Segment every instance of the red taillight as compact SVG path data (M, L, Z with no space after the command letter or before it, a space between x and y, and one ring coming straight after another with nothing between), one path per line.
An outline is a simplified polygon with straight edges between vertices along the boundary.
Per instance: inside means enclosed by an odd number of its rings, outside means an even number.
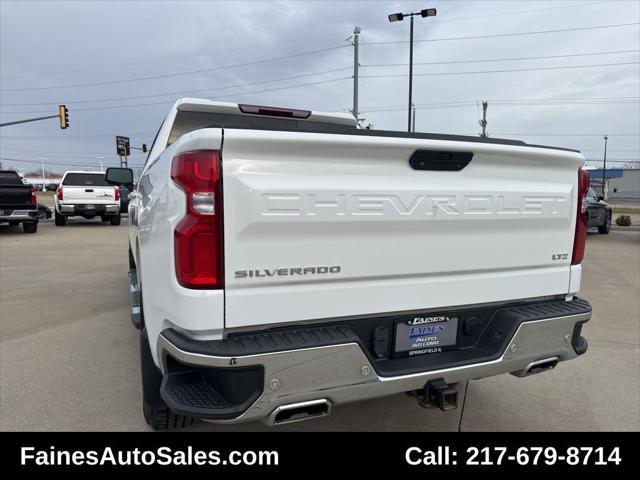
M114 188L115 192L115 201L119 201L120 199L120 188L119 186L115 186Z
M63 199L63 187L58 187L57 192L57 199L60 201L64 200Z
M175 265L178 282L184 287L196 289L221 289L224 283L223 272L221 165L218 151L190 151L178 155L172 159L171 177L178 186L185 191L187 203L185 216L177 225L174 233Z
M584 257L586 241L587 225L586 198L589 186L589 172L580 168L578 175L578 188L577 209L577 213L573 251L572 258L572 265L576 265L581 263Z
M32 187L31 198L31 204L35 205L37 204L37 200L36 191L35 187Z

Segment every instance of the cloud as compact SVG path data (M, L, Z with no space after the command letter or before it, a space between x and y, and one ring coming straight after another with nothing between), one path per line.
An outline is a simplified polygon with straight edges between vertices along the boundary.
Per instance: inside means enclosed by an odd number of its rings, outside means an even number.
M574 2L433 1L429 2L244 2L94 1L0 2L0 88L0 119L7 122L66 103L71 111L71 128L60 132L55 120L5 127L0 132L0 157L35 161L45 155L50 163L81 162L98 165L100 155L106 164L115 164L115 134L130 135L133 144L150 144L171 103L182 94L125 100L78 103L73 101L146 96L203 89L212 90L193 95L232 101L346 112L351 107L353 50L345 40L356 25L361 27L360 107L365 118L380 129L405 130L408 77L382 78L378 75L406 75L408 66L375 67L371 65L408 63L407 43L373 44L408 40L408 21L389 24L387 14L432 6L438 8L438 17L415 20L415 35L415 48L415 65L414 102L419 105L463 101L467 104L417 108L417 130L477 135L480 100L488 99L489 134L520 134L525 141L584 149L587 158L600 158L601 136L556 136L562 133L609 134L610 159L639 158L640 124L640 66L636 64L603 67L439 76L423 74L638 62L638 52L586 56L477 63L438 64L434 62L566 55L640 49L639 26L491 38L435 41L440 39L639 22L638 2ZM582 99L637 97L593 104L501 104L495 100ZM114 81L119 83L61 89L13 91L7 90ZM297 78L232 88L220 87L293 77ZM28 168L31 164L4 160L5 165ZM144 155L135 153L132 164L142 164ZM125 82L121 80L155 76L163 78ZM195 70L209 70L192 74L165 76ZM339 69L343 70L308 76L301 75ZM159 104L112 108L120 105ZM219 68L244 63L248 65L229 68ZM290 58L253 63L279 57ZM329 49L309 55L298 54Z

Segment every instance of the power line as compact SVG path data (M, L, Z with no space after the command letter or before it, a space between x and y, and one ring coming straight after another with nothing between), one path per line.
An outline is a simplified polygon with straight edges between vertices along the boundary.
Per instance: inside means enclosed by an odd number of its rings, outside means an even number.
M4 154L13 155L19 155L24 154L28 155L49 156L49 155L66 157L71 156L78 156L88 158L100 156L107 158L111 157L116 158L117 154L114 152L89 152L67 151L63 152L54 150L35 150L31 149L9 148L2 146L0 149L0 155Z
M100 103L105 102L131 100L135 100L139 99L200 93L221 90L232 88L238 88L269 83L278 82L342 71L351 69L353 67L343 67L333 69L290 76L239 84L232 84L218 87L193 90L185 90L147 95L141 95L126 97L116 97L100 99L70 100L66 100L67 104ZM451 61L441 62L430 62L418 63L414 65L430 65L464 63L490 62L519 60L524 60L548 58L558 58L593 55L603 55L621 53L640 52L640 50L622 50L613 52L582 53L533 57L508 58L504 59L470 60ZM36 102L34 103L5 103L1 106L35 106L50 105L54 106L56 102ZM359 65L363 67L379 67L402 66L407 64L395 63L397 64ZM32 113L30 112L5 112L8 113Z
M579 105L613 104L640 103L640 97L593 97L595 98L571 99L512 99L498 100L486 99L495 105L502 106L516 105L539 106L548 105L552 106ZM416 108L448 108L474 106L477 104L478 100L468 100L464 101L458 101L416 104ZM369 112L375 112L396 111L399 109L405 110L406 105L388 105L386 106L378 106L362 107L361 110Z
M70 105L75 104L92 103L112 101L119 101L140 99L167 96L172 96L221 90L224 89L250 86L267 83L277 82L319 75L323 75L329 73L346 70L349 70L353 67L342 67L328 70L271 79L239 84L233 84L211 88L194 90L186 90L170 92L158 94L137 96L108 98L102 99L80 100L66 100L66 104ZM40 102L36 103L3 103L2 106L29 106L56 105L58 102ZM16 112L8 112L11 113L18 113Z
M20 159L14 158L0 157L0 160L4 161L8 161L26 163L36 164L41 165L44 163L45 165L66 166L74 166L72 165L87 167L98 167L101 165L98 163L93 164L81 163L72 161L65 163L37 160L32 160ZM138 168L145 165L132 165L133 167Z
M604 133L586 133L582 134L578 133L494 133L494 135L519 136L566 136L570 137L575 136L577 137L582 136L593 136L600 137L606 134ZM615 134L607 133L606 135L610 137L619 137L636 136L640 136L640 133L631 133Z
M608 152L635 152L640 153L640 146L639 148L633 149L607 149ZM595 151L602 152L603 148L595 148L591 149L579 149L582 151L591 151L591 152Z
M344 31L327 34L304 37L293 39L242 47L232 48L228 48L204 52L197 54L175 56L162 59L152 60L142 60L104 66L87 67L83 68L68 69L55 72L45 72L38 74L16 75L12 76L2 77L3 80L32 77L37 76L66 74L74 72L101 70L131 66L136 66L155 63L165 63L172 60L178 60L188 58L193 58L212 55L218 53L227 53L237 51L259 48L288 43L292 43L307 39L320 38L337 35L342 35Z
M639 60L632 62L626 62L603 64L575 65L571 66L543 67L516 69L506 69L498 70L476 71L450 72L420 73L414 73L413 76L437 76L458 75L481 74L506 73L513 72L539 71L552 70L572 69L579 68L590 68L616 66L638 64L640 64ZM361 75L360 78L390 78L405 77L409 75L405 74L383 74L381 75Z
M133 65L138 66L138 65L158 63L165 63L169 61L206 56L218 53L227 53L235 51L248 50L295 42L344 34L344 31L334 31L334 32L318 35L299 37L294 39L284 40L268 43L264 43L234 48L227 48L188 55L182 55L153 60L140 60L105 66L100 66L69 69L53 72L44 72L37 74L18 75L1 77L4 80L37 76L67 74L72 72L76 72L120 68ZM453 22L492 17L501 16L517 15L557 9L574 8L585 6L594 6L609 2L587 2L578 4L547 7L543 8L490 14L474 16L442 19L439 18L429 23L436 23ZM366 31L385 30L391 28L395 28L394 26L372 27L371 28L365 27Z
M611 163L628 163L639 162L640 158L625 160L610 160L608 157L606 162ZM586 162L601 163L603 163L603 160L591 159L585 159Z
M320 81L306 83L300 84L246 92L242 92L222 95L209 98L213 100L244 95L249 95L259 93L263 93L302 87L330 83L343 80L351 79L350 75L349 77L342 77ZM166 105L174 102L172 101L163 101L159 102L155 102L135 104L130 104L111 106L80 108L74 108L74 111L84 111L107 110L125 108ZM38 111L13 111L9 112L1 112L5 114L15 114L38 113Z
M231 88L251 86L267 83L277 82L325 74L350 69L353 67L344 67L322 71L258 81L240 84L233 84L211 88L192 90L186 90L147 95L123 97L116 97L101 99L66 100L67 104L101 103L111 101L121 101L160 97L165 96L171 96L214 91ZM414 65L425 65L448 64L490 62L520 60L541 59L613 54L639 52L640 49L628 50L606 52L581 53L562 55L511 58L501 59L471 60L432 62L425 62L417 63ZM14 103L5 103L1 106L38 106L49 105L54 106L59 102ZM402 66L407 64L373 64L369 65L359 65L363 67L379 67ZM8 113L32 113L30 112L5 112Z
M60 139L71 140L81 138L102 138L106 137L113 138L118 134L114 133L92 133L90 134L80 134L68 135L64 134L58 135L0 135L0 138L12 138L35 139ZM128 132L129 136L145 135L150 134L155 134L157 131L132 131Z
M225 65L203 69L141 77L127 79L103 81L99 82L71 84L54 86L5 89L0 89L0 92L33 91L42 90L48 90L85 87L127 83L165 78L170 78L195 74L240 67L266 63L287 59L316 54L339 49L346 48L346 45L339 46L304 52L284 56L276 57L248 62Z
M565 54L561 55L538 56L524 57L502 58L475 60L465 60L425 62L414 62L414 65L427 65L450 64L477 63L512 61L530 60L539 59L565 58L570 57L593 56L615 54L633 53L640 52L640 49L636 49L632 50L625 50L601 52ZM394 63L392 64L361 64L360 67L381 67L404 66L408 65L408 63Z
M610 5L610 2L587 2L578 4L547 7L536 9L525 10L509 12L503 12L490 14L453 18L441 18L439 17L429 22L431 23L441 23L463 21L494 17L524 14L550 10L569 8L573 8L585 6L595 6L603 4ZM385 27L366 28L367 31L376 30L385 30L398 27L392 26L383 26Z
M4 151L25 152L33 154L38 154L73 155L81 155L85 156L100 155L117 155L112 152L87 152L69 151L65 151L45 150L47 151L39 150L28 149L12 148L7 148L1 145L0 152ZM608 150L611 151L611 149Z
M203 69L180 72L127 79L112 80L97 82L61 85L55 86L0 89L0 92L30 91L85 87L127 83L133 82L175 77L208 72L224 69L260 64L286 59L315 54L345 48L346 44L338 46L304 52L283 56L241 63L220 66ZM599 29L638 25L640 22L585 27L531 32L516 32L504 34L485 35L479 36L456 37L416 40L414 42L425 42L487 38L540 34L574 31ZM407 43L406 41L388 41L384 42L364 42L360 45L373 45Z
M570 102L582 101L617 100L639 100L640 96L626 96L624 97L601 97L579 98L542 98L520 99L488 99L488 101L495 102L545 102L549 101ZM463 103L476 103L478 100L451 100L453 101L421 104L417 106L438 105L443 105ZM394 108L400 105L391 105L389 106L375 106L363 107L368 109L375 108Z
M523 32L516 32L501 34L481 35L457 37L447 37L427 39L418 40L414 40L414 43L461 40L474 40L486 38L497 38L513 36L519 36L554 33L591 30L597 29L614 28L638 25L640 24L640 22L632 22L630 23L626 23L605 25L582 27L578 27L561 29ZM400 41L362 42L361 45L385 45L409 43L408 41L404 40Z
M67 104L96 103L111 101L120 101L167 96L214 91L230 88L250 86L259 84L275 82L326 74L344 70L351 69L352 67L339 68L284 77L241 84L233 84L212 88L192 90L186 90L139 96L117 97L102 99L66 100ZM427 62L413 63L417 65L456 64L524 60L558 58L603 55L640 52L639 48L634 50L627 50L603 52L581 53L559 55L527 57L475 60L444 61L436 62ZM50 105L55 106L57 101L53 102L17 103L4 103L3 106L37 106ZM407 64L397 63L395 64L379 64L359 65L365 67L379 67L402 66Z

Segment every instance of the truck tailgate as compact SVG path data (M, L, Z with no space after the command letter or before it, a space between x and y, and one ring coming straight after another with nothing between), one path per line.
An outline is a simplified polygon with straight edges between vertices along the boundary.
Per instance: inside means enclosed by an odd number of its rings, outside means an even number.
M222 155L224 200L225 288L225 327L230 328L370 314L433 309L568 293L576 211L578 170L585 161L579 153L543 148L447 140L225 129ZM470 164L458 171L415 170L408 162L416 150L474 153Z
M19 185L0 185L0 205L16 208L27 205L31 206L32 190L31 186L21 184Z
M108 186L70 186L64 185L64 198L63 203L72 204L113 204L115 201L115 192L114 187Z

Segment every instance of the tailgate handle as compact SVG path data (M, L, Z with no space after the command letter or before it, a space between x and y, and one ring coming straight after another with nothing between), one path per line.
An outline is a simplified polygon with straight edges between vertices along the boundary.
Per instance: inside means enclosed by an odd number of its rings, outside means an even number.
M471 161L473 156L473 152L448 151L432 150L416 150L410 158L409 163L414 170L439 171L459 171L466 167Z
M90 193L90 192L94 192L94 189L85 189L85 192Z

